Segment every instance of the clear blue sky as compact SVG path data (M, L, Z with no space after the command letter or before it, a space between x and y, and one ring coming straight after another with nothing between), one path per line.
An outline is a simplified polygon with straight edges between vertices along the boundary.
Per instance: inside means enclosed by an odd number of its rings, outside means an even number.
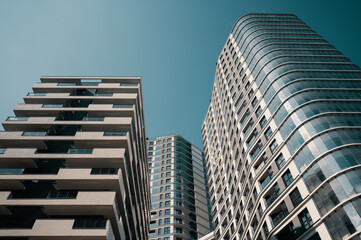
M357 64L361 66L361 1L307 0L292 1L288 0L246 0L146 0L142 1L132 0L63 0L59 1L47 0L0 0L0 82L0 119L4 120L9 115L13 115L12 110L18 103L23 102L22 98L31 88L34 82L39 81L40 76L57 75L140 76L142 77L146 124L146 133L149 138L171 134L180 134L198 146L202 146L201 127L210 99L217 58L236 20L244 14L252 12L283 13L294 13Z

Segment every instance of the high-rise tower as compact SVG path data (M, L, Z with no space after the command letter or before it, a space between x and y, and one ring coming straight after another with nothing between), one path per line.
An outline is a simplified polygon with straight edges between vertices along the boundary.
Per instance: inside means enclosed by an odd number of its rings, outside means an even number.
M0 239L27 239L31 240L44 239L69 239L73 240L88 239L117 239L147 239L149 224L149 187L141 80L137 77L42 77L40 83L35 83L33 91L24 97L25 104L18 104L14 110L16 116L7 118L3 123L5 131L0 133Z
M210 105L202 127L203 141L216 239L336 239L360 239L361 221L361 103L361 73L360 69L302 21L292 14L248 14L238 20L229 36L217 62L217 66Z
M197 239L205 235L210 231L209 204L207 195L206 182L203 159L203 152L180 136L166 136L147 141L148 150L149 173L151 188L151 204L150 239L175 240L180 240Z

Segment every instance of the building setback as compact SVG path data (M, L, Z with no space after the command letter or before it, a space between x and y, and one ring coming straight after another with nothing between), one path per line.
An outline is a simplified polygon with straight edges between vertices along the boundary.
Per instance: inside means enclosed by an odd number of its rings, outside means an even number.
M149 239L160 240L180 240L197 239L205 235L210 232L210 228L209 199L207 195L205 172L204 169L203 152L183 138L179 136L166 136L147 141L148 151L149 173L151 188L151 215Z
M0 133L0 239L36 240L41 239L67 239L71 240L90 239L96 240L147 239L149 226L149 191L148 168L146 158L146 145L141 80L137 77L42 77L40 82L33 85L33 91L24 97L25 104L18 104L14 110L15 116L8 117L3 123L4 131Z
M359 67L353 63L297 17L290 14L248 14L238 20L226 42L218 60L211 100L202 128L203 141L216 239L306 239L310 240L327 239L360 239L361 217L361 72Z

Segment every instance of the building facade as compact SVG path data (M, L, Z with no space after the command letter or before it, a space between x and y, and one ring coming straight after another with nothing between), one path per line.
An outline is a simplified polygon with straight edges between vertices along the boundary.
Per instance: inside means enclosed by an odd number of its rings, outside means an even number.
M180 240L197 239L205 235L210 232L209 202L207 196L206 182L203 158L203 152L198 148L180 136L166 136L147 141L148 151L149 174L151 189L151 215L149 239L156 240Z
M249 14L240 18L234 26L218 59L211 101L202 128L202 133L216 239L306 239L310 240L327 239L360 239L361 219L361 72L359 67L353 63L297 17L290 14Z
M8 117L3 123L4 131L0 133L0 239L36 240L41 239L67 239L71 240L90 239L97 240L148 239L150 214L149 213L150 201L146 146L141 79L137 77L42 77L40 82L33 85L33 91L24 97L24 104L18 104L14 110L15 116Z

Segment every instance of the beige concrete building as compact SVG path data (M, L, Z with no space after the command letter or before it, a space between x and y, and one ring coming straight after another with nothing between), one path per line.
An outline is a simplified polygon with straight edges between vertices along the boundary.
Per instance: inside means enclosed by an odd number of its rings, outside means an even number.
M207 191L202 150L198 148L180 136L173 135L171 136L161 137L147 141L148 149L149 175L151 187L151 212L150 231L149 238L153 240L182 240L197 239L209 233L211 228L210 224L209 199L207 195Z
M89 239L100 240L147 239L149 230L149 205L150 201L142 91L141 79L137 77L42 77L40 82L33 85L33 91L24 97L24 104L18 104L14 110L15 116L8 117L3 123L4 131L0 133L0 239L25 239L30 240L47 239L52 240L67 239L72 240Z
M359 240L361 235L361 82L361 68L354 64L296 16L291 14L247 14L239 19L234 26L220 54L217 65L211 100L202 128L203 141L216 239L248 240L252 239L293 240L335 240L348 239Z

